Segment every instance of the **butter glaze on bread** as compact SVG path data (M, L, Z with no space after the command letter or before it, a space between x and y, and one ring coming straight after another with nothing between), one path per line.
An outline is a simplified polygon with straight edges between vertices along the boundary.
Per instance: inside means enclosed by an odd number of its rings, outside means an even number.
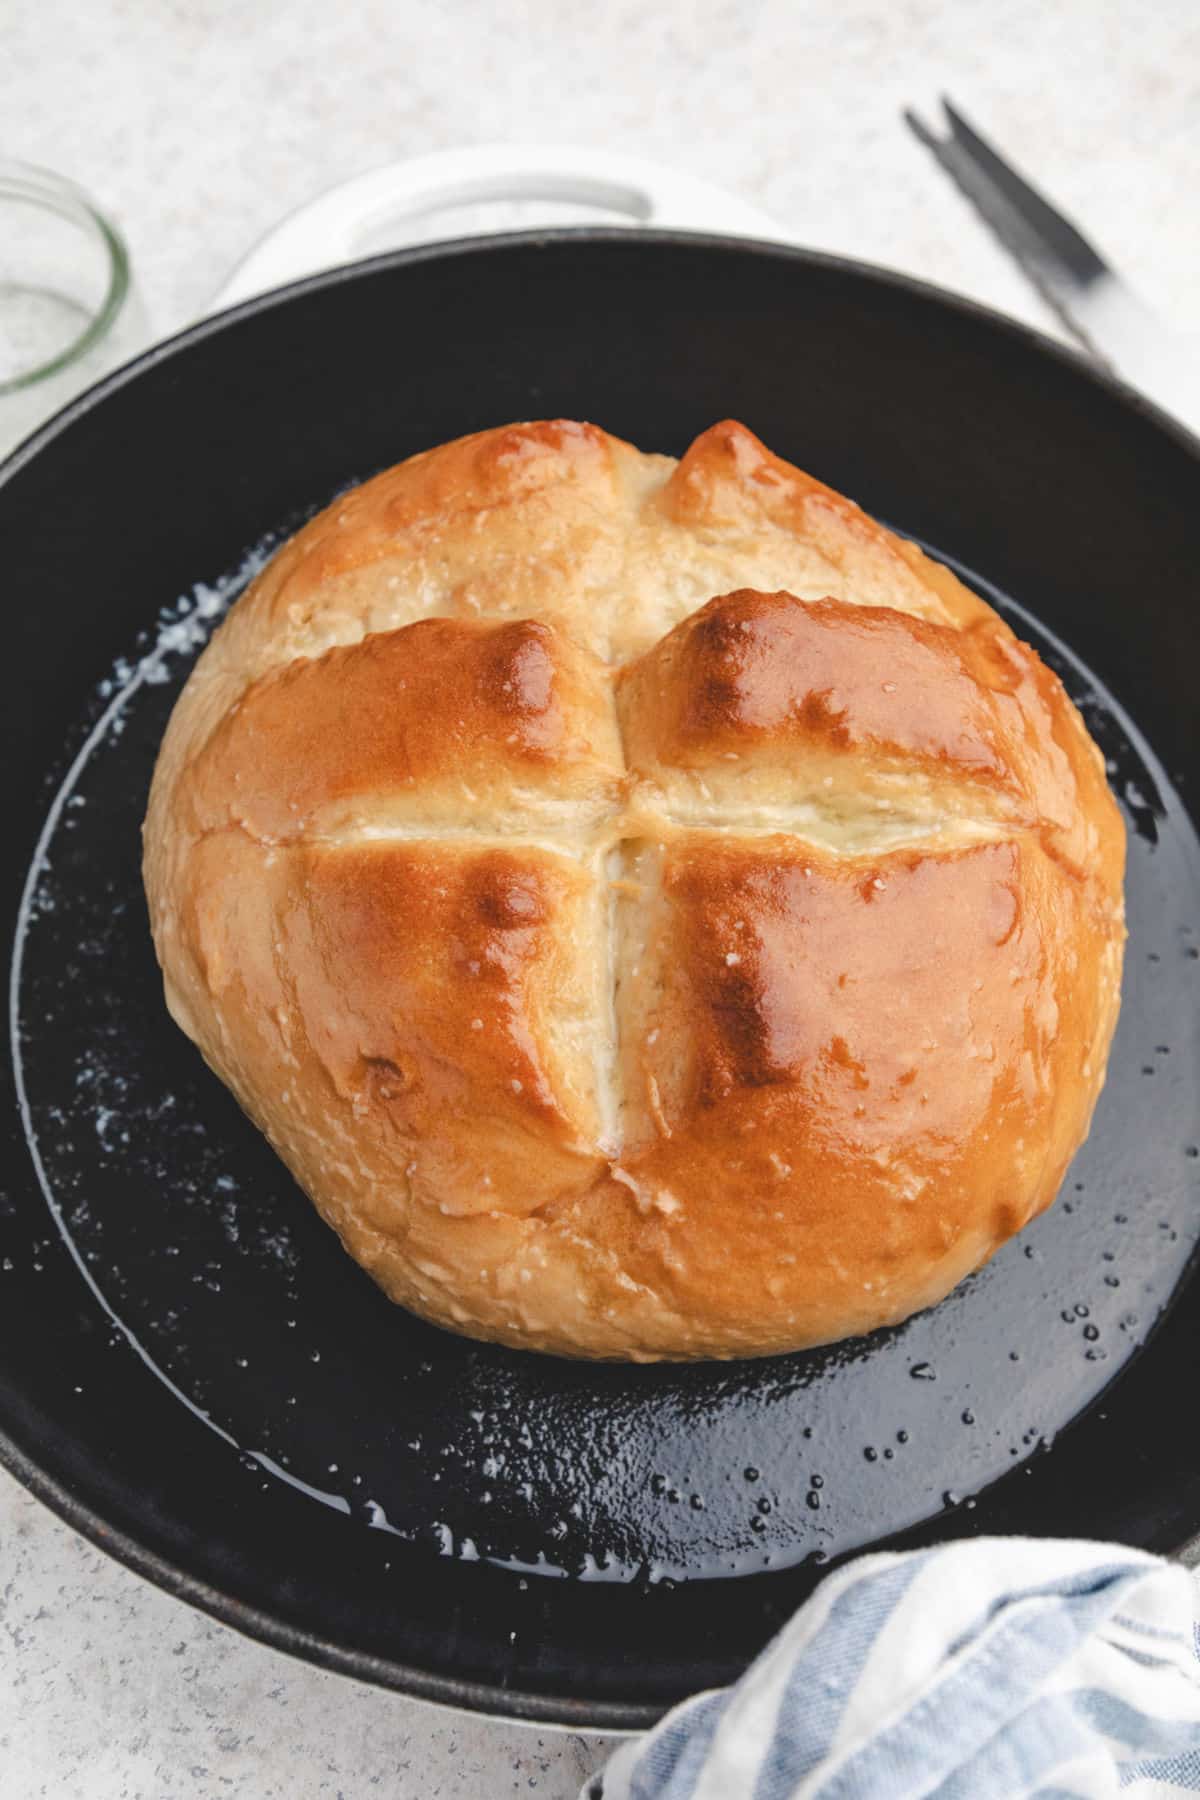
M1056 677L954 576L729 422L703 433L677 465L585 425L552 421L488 431L416 457L344 495L290 540L232 610L180 696L158 760L145 832L145 881L169 1009L267 1136L352 1254L396 1301L458 1332L567 1355L639 1359L763 1355L865 1332L935 1302L1051 1201L1092 1117L1120 1001L1124 832L1096 749Z

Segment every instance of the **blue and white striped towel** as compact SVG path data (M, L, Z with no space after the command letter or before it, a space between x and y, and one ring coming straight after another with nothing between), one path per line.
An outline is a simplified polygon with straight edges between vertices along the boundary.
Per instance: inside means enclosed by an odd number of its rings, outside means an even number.
M1111 1795L1138 1800L1200 1792L1200 1579L1183 1567L1117 1545L985 1537L918 1553L869 1555L832 1574L732 1689L702 1694L676 1708L652 1732L621 1747L583 1795L610 1800L959 1800L1101 1800Z

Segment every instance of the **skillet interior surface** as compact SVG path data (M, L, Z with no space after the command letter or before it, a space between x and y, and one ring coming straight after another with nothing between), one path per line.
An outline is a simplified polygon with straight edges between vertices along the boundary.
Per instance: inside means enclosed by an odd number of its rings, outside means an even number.
M1169 1550L1200 1527L1200 1457L1177 1415L1177 1385L1197 1366L1200 1320L1187 1269L1200 1228L1200 857L1185 802L1194 778L1195 563L1200 461L1184 437L1024 332L908 283L775 248L624 233L567 233L386 258L242 310L151 355L52 425L0 480L0 536L23 654L9 666L6 884L16 931L16 1100L6 1115L0 1219L0 1450L11 1467L78 1526L174 1591L287 1649L414 1692L495 1711L578 1724L642 1724L686 1691L733 1677L834 1558L867 1544L990 1530L1106 1535ZM587 416L644 447L679 452L698 429L727 414L959 567L1062 674L1103 748L1130 828L1129 943L1123 1016L1095 1126L1055 1208L940 1307L892 1332L801 1356L685 1369L580 1366L457 1341L394 1310L348 1259L163 1010L140 890L137 834L157 741L197 650L259 555L344 485L427 445L510 417Z

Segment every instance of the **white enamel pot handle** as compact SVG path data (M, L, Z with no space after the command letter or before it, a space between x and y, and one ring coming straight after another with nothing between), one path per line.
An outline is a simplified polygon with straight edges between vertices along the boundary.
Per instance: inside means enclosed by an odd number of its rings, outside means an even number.
M519 201L590 206L620 215L632 224L775 239L783 235L769 216L725 190L641 158L603 151L539 146L496 146L460 148L391 164L358 176L323 194L282 221L245 258L205 309L213 312L295 280L369 254L386 228L402 243L404 221L465 205Z

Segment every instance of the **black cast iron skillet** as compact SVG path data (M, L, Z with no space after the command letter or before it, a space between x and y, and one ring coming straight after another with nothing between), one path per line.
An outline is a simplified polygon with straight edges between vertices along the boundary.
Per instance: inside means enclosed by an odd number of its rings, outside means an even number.
M1200 1444L1193 1406L1200 1319L1190 1260L1199 1230L1200 860L1187 802L1198 773L1195 670L1200 457L1192 440L1077 360L997 317L902 279L785 249L695 237L605 231L529 236L406 252L311 281L195 328L98 387L17 453L0 480L5 619L3 880L16 935L14 1103L4 1107L0 1168L0 1456L74 1526L171 1591L273 1644L381 1684L483 1710L580 1725L641 1726L686 1692L734 1677L832 1560L862 1546L985 1531L1091 1534L1172 1551L1200 1527ZM1095 1127L1053 1210L935 1311L865 1341L766 1362L673 1369L582 1366L465 1343L394 1310L348 1259L163 1010L140 891L138 828L157 740L193 658L247 560L346 484L423 447L499 421L552 414L592 418L643 447L679 453L698 430L728 414L954 564L1060 669L1105 750L1130 829L1130 937L1123 1017Z

